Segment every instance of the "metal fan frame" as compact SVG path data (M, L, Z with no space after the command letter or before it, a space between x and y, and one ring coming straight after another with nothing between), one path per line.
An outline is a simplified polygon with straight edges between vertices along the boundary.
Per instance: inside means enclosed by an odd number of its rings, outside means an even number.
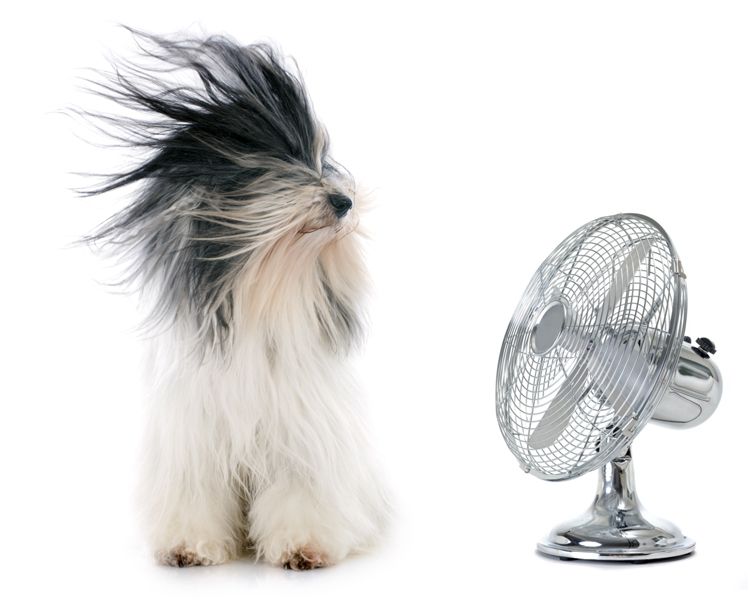
M600 467L623 453L640 431L646 424L656 409L660 399L667 390L674 375L685 330L687 310L687 293L684 274L678 255L670 238L664 229L652 218L636 213L625 213L597 219L577 229L555 248L534 274L515 313L506 331L496 373L496 406L498 419L503 437L524 470L543 480L556 481L575 478ZM616 440L609 443L605 450L601 451L596 457L576 466L576 470L553 474L544 472L525 462L516 449L518 444L504 426L501 416L502 380L506 345L512 333L512 327L516 316L522 309L527 308L530 301L529 295L535 288L533 287L541 271L548 262L549 257L558 256L566 250L570 239L585 233L592 232L608 223L624 219L635 219L642 220L659 232L667 246L672 259L674 291L669 327L669 348L663 352L656 372L646 384L651 387L645 393L645 398L631 420L631 425L627 431L620 431Z

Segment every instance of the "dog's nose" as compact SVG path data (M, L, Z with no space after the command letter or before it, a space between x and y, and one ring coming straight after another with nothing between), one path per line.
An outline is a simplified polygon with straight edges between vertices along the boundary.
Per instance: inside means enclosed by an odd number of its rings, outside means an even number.
M353 204L351 199L343 194L334 193L328 195L328 200L333 208L337 218L343 218L352 207Z

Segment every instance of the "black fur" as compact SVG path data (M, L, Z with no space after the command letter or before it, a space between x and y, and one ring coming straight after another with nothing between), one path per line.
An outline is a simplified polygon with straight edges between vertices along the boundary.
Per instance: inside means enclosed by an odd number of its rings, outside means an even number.
M327 138L316 120L301 81L284 67L276 53L267 45L240 46L226 37L174 41L133 31L146 59L154 61L156 68L147 68L131 63L120 63L106 82L91 82L93 91L147 116L121 119L104 116L105 122L116 126L115 137L151 152L146 161L131 170L109 177L102 185L84 193L99 194L131 184L143 184L135 200L87 240L107 243L132 255L132 269L127 276L142 286L156 285L157 303L151 320L159 321L185 313L196 320L197 328L213 342L224 342L231 327L232 301L231 285L253 250L246 237L239 235L232 211L253 200L253 182L288 178L287 186L312 183L337 169L327 156ZM164 83L175 73L193 73L198 83L191 86ZM285 169L275 169L273 165L283 163ZM215 218L218 210L227 217Z

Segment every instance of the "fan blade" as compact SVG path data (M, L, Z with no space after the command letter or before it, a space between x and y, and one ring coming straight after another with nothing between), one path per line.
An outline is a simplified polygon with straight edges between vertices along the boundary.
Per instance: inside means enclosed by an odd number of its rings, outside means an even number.
M615 412L612 423L616 425L624 418L628 416L638 404L639 397L646 391L642 389L648 372L649 362L636 346L625 344L621 344L613 346L598 346L592 351L589 365L589 369L593 383L601 391L604 404ZM606 373L610 376L605 380L601 380L600 376Z
M567 426L578 403L589 390L586 385L589 362L588 357L582 357L564 382L529 439L529 446L537 450L552 445ZM633 352L626 346L621 346L609 357L602 355L602 350L598 347L594 347L591 369L594 374L608 372L606 366L613 363L616 372L625 373L625 381L611 378L602 386L608 399L607 403L615 412L615 421L619 421L633 405L631 393L639 385L646 361L637 351ZM623 296L640 266L643 259L647 257L652 245L651 239L644 239L635 243L612 277L612 283L603 302L598 309L596 322L601 323L608 310L616 306Z
M557 394L551 401L540 421L529 439L529 446L534 449L540 449L552 445L567 426L578 403L588 391L587 382L587 357L582 357L575 366L561 386Z
M604 301L599 307L596 322L598 323L602 321L608 309L615 307L620 300L630 284L635 274L640 267L641 261L648 256L652 243L650 239L643 239L633 245L629 253L619 267L616 273L613 275L612 282Z

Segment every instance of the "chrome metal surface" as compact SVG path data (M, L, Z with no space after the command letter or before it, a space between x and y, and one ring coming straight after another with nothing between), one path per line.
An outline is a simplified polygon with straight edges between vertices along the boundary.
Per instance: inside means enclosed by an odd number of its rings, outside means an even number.
M684 536L678 528L670 523L653 519L644 515L636 492L631 453L629 448L625 454L604 465L600 470L598 489L594 502L586 513L579 518L555 528L548 537L537 545L538 551L551 556L574 559L608 561L649 561L684 556L694 551L695 543Z
M722 393L722 376L713 358L704 358L693 351L690 344L683 342L675 374L669 388L660 401L651 418L655 423L680 428L687 428L696 426L708 419L716 409L720 401Z
M572 478L599 467L623 451L650 418L673 379L683 339L687 306L685 279L672 241L656 222L642 215L624 214L597 219L578 229L559 245L540 266L528 286L507 329L498 363L496 391L496 412L502 435L524 470L544 479L558 480Z
M566 313L564 304L558 301L553 301L544 308L532 329L532 338L531 343L533 351L538 354L542 354L546 352L555 345L565 325Z

